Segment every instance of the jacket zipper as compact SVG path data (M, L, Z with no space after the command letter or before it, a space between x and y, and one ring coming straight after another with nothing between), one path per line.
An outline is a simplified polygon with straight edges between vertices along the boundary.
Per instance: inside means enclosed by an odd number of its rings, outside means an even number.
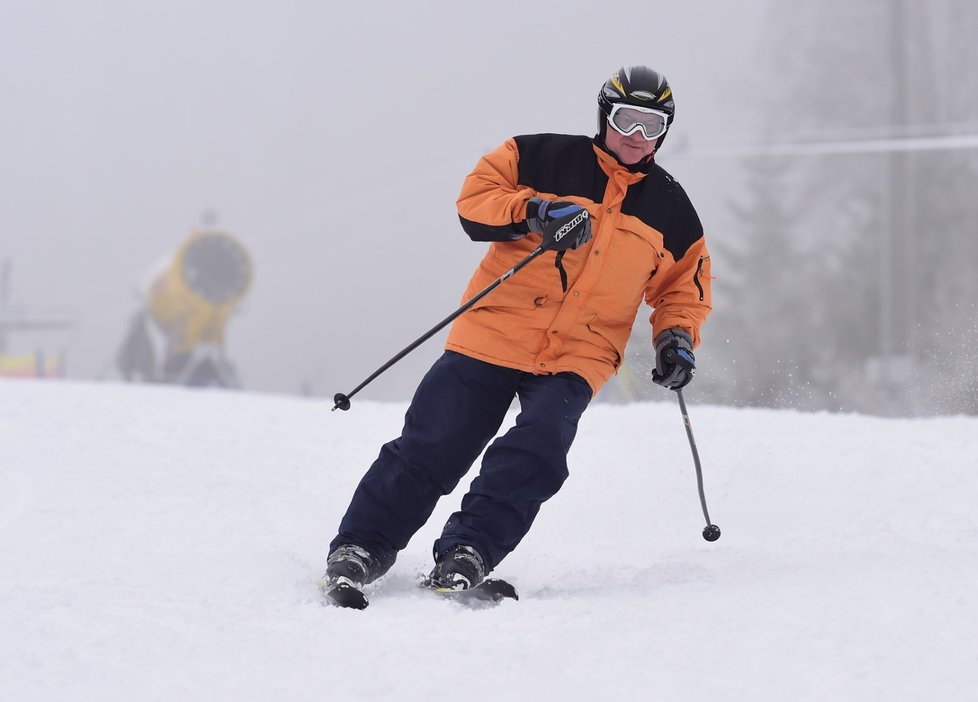
M699 275L702 269L704 261L704 257L702 255L699 259L696 271L693 276L693 280L699 292L699 300L702 302L704 299L704 290L701 283L699 279Z

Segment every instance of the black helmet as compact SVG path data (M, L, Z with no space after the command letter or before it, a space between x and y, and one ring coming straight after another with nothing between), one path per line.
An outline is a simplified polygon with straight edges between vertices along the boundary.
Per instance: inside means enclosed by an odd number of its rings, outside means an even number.
M667 114L667 126L671 126L674 119L675 105L671 88L665 77L658 72L645 66L627 66L619 69L603 85L598 96L598 138L603 145L605 138L608 118L614 104L621 103L643 107L655 108ZM660 146L666 135L665 133L656 141L656 149Z

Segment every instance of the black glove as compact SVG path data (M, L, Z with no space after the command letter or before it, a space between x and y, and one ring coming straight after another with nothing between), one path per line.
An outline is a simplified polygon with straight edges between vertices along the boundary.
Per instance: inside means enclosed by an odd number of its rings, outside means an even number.
M550 201L535 197L529 200L526 211L526 222L530 232L542 233L544 249L560 251L575 249L591 240L591 224L589 212L577 204L566 201Z
M688 384L693 378L695 371L695 359L692 349L692 339L688 333L681 329L671 328L660 333L654 342L656 354L656 368L652 374L653 382L671 390L679 390Z

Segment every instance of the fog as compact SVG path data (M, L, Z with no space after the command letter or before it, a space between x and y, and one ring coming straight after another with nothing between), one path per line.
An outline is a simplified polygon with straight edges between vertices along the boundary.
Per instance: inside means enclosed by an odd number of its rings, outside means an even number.
M839 93L834 81L872 81L890 66L883 31L878 49L864 36L869 74L831 74L814 83L810 77L833 42L809 10L779 8L766 0L696 3L551 2L431 3L206 2L6 2L0 5L0 258L10 261L8 308L70 317L70 331L10 333L8 352L64 352L68 377L116 379L115 357L147 273L209 217L243 243L253 257L255 282L228 327L226 346L247 390L324 395L348 391L389 358L452 311L486 245L470 242L459 227L454 203L463 179L481 155L511 135L549 131L592 135L596 128L596 92L619 65L644 62L666 73L677 97L677 120L657 160L683 183L700 213L714 255L716 311L705 327L700 374L703 398L736 403L850 407L793 393L754 398L719 381L734 376L731 364L759 359L728 330L764 336L768 330L733 322L732 310L742 304L732 291L723 302L724 278L736 279L733 251L747 226L737 208L750 199L752 174L746 156L760 146L812 138L810 115L792 116L792 89L816 96ZM365 389L362 398L405 400L441 347L442 333ZM827 108L833 140L905 136L871 115L847 132L844 103ZM603 400L629 399L621 387L647 386L646 331L639 323L630 348L632 371L610 384ZM935 3L929 33L946 50L953 0ZM799 189L811 167L791 158L794 170L782 182ZM795 189L782 204L802 208L806 198ZM943 120L968 123L969 104ZM880 2L870 26L889 14L890 2ZM880 353L871 343L861 346L862 362ZM954 153L972 154L975 146L966 140Z

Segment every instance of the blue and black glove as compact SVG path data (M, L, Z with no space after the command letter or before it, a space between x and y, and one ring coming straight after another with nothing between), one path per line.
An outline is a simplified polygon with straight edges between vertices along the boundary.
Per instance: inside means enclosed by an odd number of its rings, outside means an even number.
M560 273L562 289L566 293L568 288L566 272L562 265L562 259L567 250L576 249L592 238L590 215L586 209L574 203L566 201L548 201L534 196L528 201L526 209L526 224L530 231L542 234L544 249L556 251L555 265Z
M544 249L561 252L570 249L576 249L590 240L592 235L590 216L588 211L579 205L566 201L548 201L534 196L528 201L526 211L526 222L530 231L542 234Z
M671 390L679 390L688 384L693 378L695 371L695 359L692 348L692 338L687 332L678 328L671 328L664 331L657 336L654 342L656 354L656 367L652 374L653 382Z

